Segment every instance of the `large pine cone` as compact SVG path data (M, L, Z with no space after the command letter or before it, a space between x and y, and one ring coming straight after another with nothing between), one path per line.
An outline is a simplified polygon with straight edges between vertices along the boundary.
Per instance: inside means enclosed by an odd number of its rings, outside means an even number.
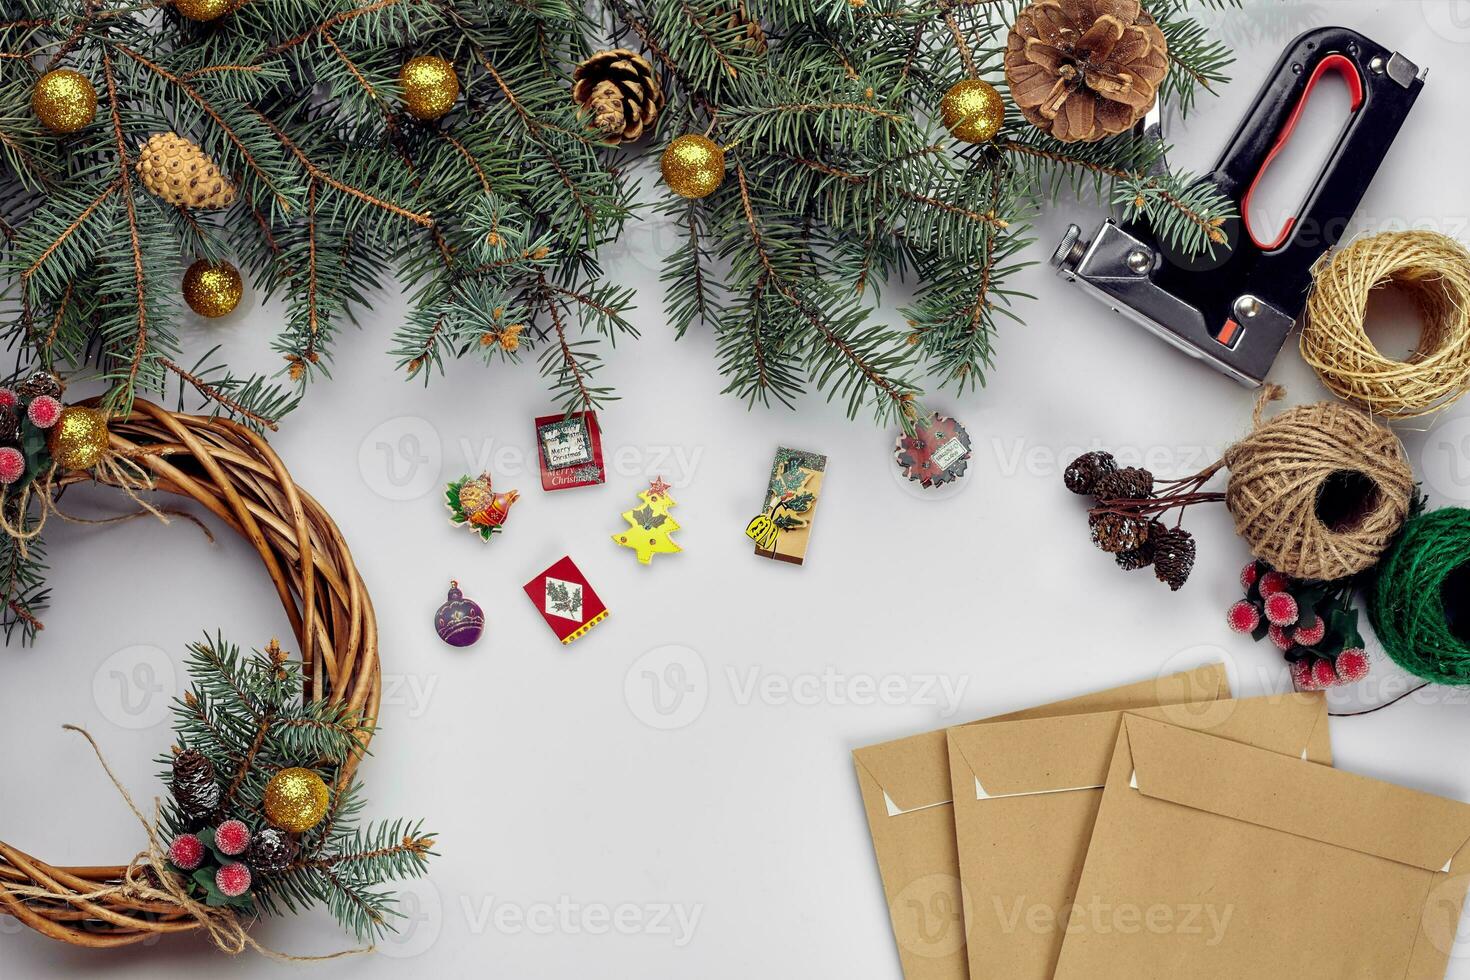
M1181 528L1169 528L1149 538L1154 547L1154 567L1156 577L1173 591L1178 591L1186 582L1192 570L1196 556L1196 544L1191 534Z
M206 821L218 806L221 794L214 767L207 757L195 750L189 749L175 755L172 762L171 790L182 814L191 821L200 822Z
M223 175L217 165L196 143L175 133L154 133L141 148L137 171L146 189L169 204L199 209L222 209L234 203L237 192L234 184Z
M637 140L655 120L664 104L664 95L649 62L631 50L619 48L596 52L578 65L573 74L572 97L594 129L610 144Z
M254 872L266 874L278 873L285 870L296 857L299 852L298 846L285 832L272 827L260 830L251 837L247 855L247 863Z
M1031 123L1063 142L1090 141L1125 132L1150 110L1170 66L1165 38L1154 19L1134 0L1039 0L1020 12L1009 36L1004 61L1006 78L1016 105Z

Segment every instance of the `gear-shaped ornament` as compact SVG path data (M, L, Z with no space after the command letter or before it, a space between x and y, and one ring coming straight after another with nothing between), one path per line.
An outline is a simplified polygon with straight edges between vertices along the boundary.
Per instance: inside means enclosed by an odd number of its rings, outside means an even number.
M918 482L925 488L934 488L954 481L965 475L971 454L971 440L964 426L954 419L935 413L916 424L913 436L902 432L895 442L895 461L907 479Z

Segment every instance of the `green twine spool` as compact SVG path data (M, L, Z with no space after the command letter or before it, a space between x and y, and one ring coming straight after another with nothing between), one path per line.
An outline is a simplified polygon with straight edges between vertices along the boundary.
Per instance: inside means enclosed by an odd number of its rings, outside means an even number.
M1470 581L1470 509L1444 508L1417 516L1406 523L1399 538L1382 559L1369 602L1370 620L1388 656L1405 670L1430 682L1452 685L1470 685Z

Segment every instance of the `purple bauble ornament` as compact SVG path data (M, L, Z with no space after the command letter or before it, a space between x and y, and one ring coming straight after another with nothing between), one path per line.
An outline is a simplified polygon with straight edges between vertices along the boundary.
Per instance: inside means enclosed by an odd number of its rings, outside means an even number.
M435 617L435 629L440 638L447 644L458 647L467 647L477 642L483 633L485 620L482 608L475 602L464 597L456 581L452 580L447 599L439 608Z

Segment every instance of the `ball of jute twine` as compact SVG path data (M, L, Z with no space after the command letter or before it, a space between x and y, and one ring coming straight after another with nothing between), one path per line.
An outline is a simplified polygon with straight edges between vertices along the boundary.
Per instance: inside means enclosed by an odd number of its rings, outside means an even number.
M1302 579L1335 580L1373 567L1404 523L1410 507L1415 477L1398 436L1363 412L1332 401L1293 407L1266 421L1263 415L1268 404L1285 394L1278 385L1264 388L1255 407L1253 432L1227 450L1222 462L1231 471L1224 498L1239 535L1246 540L1254 554L1289 575Z
M1436 412L1454 402L1470 387L1470 251L1454 239L1429 231L1403 231L1366 236L1317 262L1300 340L1300 351L1325 386L1338 396L1379 416L1405 418ZM1423 324L1415 350L1403 361L1382 354L1364 330L1368 300L1374 291L1391 284L1412 296Z
M1388 656L1408 672L1431 682L1456 685L1470 685L1470 647L1463 626L1457 631L1451 617L1452 606L1466 601L1463 593L1447 594L1446 583L1470 564L1470 509L1445 508L1420 515L1407 523L1401 535L1384 557L1369 595L1369 618ZM1463 615L1470 615L1470 610L1457 610Z

